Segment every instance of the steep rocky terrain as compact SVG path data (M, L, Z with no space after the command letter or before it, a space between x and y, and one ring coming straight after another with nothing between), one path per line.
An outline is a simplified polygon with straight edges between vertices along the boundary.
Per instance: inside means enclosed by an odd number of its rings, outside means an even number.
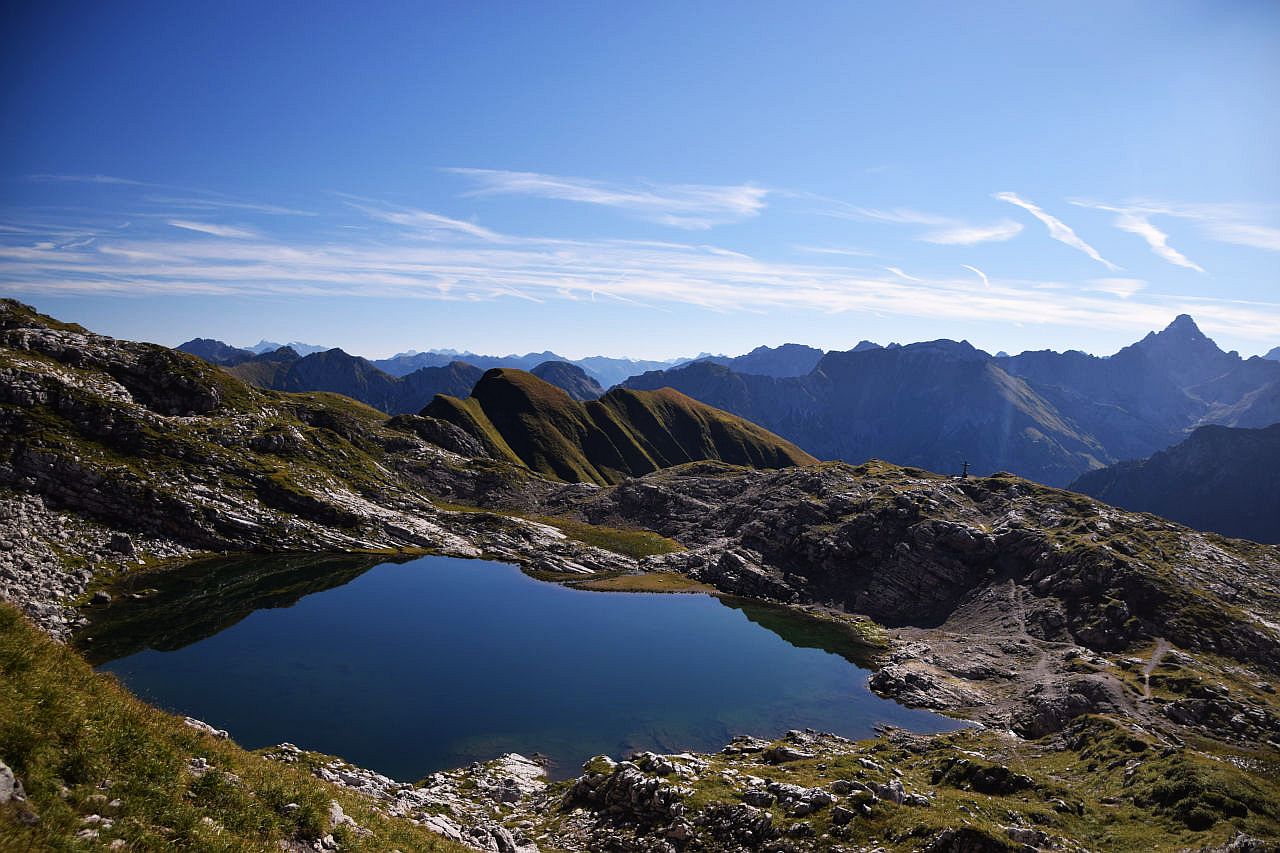
M672 588L693 580L736 596L782 603L826 630L842 631L878 659L871 687L886 696L974 720L980 727L937 737L894 732L858 744L806 731L769 742L740 737L714 755L642 755L592 759L575 780L549 784L528 760L513 756L403 784L287 745L250 757L210 729L146 709L5 610L0 621L0 841L21 847L79 844L90 850L123 837L145 850L172 843L231 849L424 849L413 834L424 828L481 850L932 850L1274 850L1263 839L1280 837L1280 699L1280 549L1203 533L1008 475L956 479L879 462L755 470L715 461L692 462L603 486L552 480L486 446L493 440L431 414L392 417L336 395L258 390L191 356L98 336L6 300L0 316L0 593L48 633L65 638L89 609L110 609L131 576L212 552L364 552L353 562L427 551L508 559L547 579L586 586ZM244 610L217 601L285 601L310 589L286 557L267 577L245 581L208 562L182 564L175 582L144 581L176 601L210 599L203 622L152 626L174 641L242 617ZM519 402L576 419L588 408L530 376L497 374ZM698 414L678 397L632 395L631 419L662 406L660 423ZM496 395L477 408L494 425Z
M1193 527L1266 543L1280 543L1280 427L1278 423L1263 429L1238 429L1216 426L1200 427L1184 441L1145 460L1126 462L1084 474L1070 488L1123 508L1153 513Z
M710 459L767 468L810 463L817 461L788 442L744 420L695 401L669 389L649 393L616 388L599 399L583 403L527 372L496 368L486 373L466 400L440 395L421 414L454 424L482 442L490 455L530 467L533 471L567 481L607 484L688 461Z

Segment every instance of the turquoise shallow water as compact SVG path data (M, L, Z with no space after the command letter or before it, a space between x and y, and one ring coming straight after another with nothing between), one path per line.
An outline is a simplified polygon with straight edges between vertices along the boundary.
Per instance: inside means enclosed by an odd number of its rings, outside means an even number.
M400 564L290 568L289 582L306 576L299 593L274 574L258 582L252 596L233 584L192 594L205 575L175 579L156 605L130 605L132 622L101 633L98 659L124 654L99 665L151 703L225 728L245 747L256 748L287 740L405 780L509 751L550 756L554 776L572 775L590 755L644 749L671 751L719 749L734 733L776 736L788 729L810 727L854 737L870 736L878 722L921 731L953 730L956 721L880 699L866 687L866 673L834 635L782 613L709 596L586 592L534 580L506 563L427 557ZM247 566L225 563L209 578L243 577Z

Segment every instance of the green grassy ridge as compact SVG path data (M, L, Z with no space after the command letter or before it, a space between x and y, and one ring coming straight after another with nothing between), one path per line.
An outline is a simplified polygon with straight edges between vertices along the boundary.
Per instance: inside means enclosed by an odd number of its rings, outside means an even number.
M705 405L672 390L638 391L616 388L597 401L577 402L562 390L526 372L512 369L488 370L466 400L440 395L422 413L454 423L476 437L496 456L560 480L608 485L662 468L692 461L711 459L764 468L811 464L817 461L787 441L739 417Z
M104 849L111 840L124 839L130 850L277 851L281 840L312 840L329 832L327 813L331 799L372 834L363 838L343 828L334 833L346 851L416 850L449 853L466 850L404 820L391 818L373 809L364 797L324 783L301 770L251 754L230 741L215 739L136 699L109 676L94 673L82 659L29 625L10 605L0 604L0 758L13 770L25 788L27 801L0 805L0 849L25 850ZM72 841L79 830L93 827L82 820L91 813L110 818L114 824L92 844ZM188 760L201 757L216 769L199 776L188 771Z

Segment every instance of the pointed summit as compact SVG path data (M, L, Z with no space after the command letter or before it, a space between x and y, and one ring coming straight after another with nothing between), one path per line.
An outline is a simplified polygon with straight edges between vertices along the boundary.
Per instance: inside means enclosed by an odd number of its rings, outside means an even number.
M1139 352L1167 372L1176 385L1185 388L1213 379L1229 371L1239 363L1239 356L1222 352L1215 342L1203 333L1190 315L1180 314L1160 332L1150 332L1139 342L1127 347L1120 354Z
M1180 314L1163 330L1162 334L1173 333L1183 335L1192 335L1202 337L1204 336L1192 317L1187 314Z

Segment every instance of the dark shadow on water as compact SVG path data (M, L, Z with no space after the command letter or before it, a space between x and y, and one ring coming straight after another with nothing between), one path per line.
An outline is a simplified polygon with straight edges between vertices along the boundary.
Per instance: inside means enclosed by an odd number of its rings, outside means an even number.
M171 652L214 635L261 609L290 607L307 595L343 586L377 565L400 561L385 555L328 555L260 555L196 560L178 567L126 576L111 588L112 603L87 609L90 622L73 640L74 645L94 667L148 649Z
M732 597L720 597L721 603L728 607L741 611L747 619L778 636L794 647L815 649L838 655L856 666L865 669L873 668L875 656L880 650L860 642L851 629L838 623L823 620L785 607L760 603Z

